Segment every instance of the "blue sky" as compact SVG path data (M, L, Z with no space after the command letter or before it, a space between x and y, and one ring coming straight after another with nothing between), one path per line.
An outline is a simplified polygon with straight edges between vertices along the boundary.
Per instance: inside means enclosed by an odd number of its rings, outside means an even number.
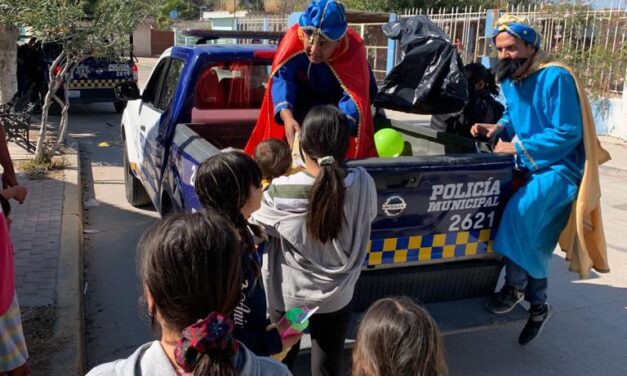
M592 3L593 3L595 8L600 9L613 7L611 8L615 9L627 9L627 0L593 0Z

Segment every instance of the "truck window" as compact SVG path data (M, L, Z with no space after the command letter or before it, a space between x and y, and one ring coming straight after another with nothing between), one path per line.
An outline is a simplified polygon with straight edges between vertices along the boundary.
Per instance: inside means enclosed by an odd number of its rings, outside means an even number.
M159 109L156 105L158 91L161 85L160 85L164 71L168 64L169 58L167 58L160 61L150 78L142 94L142 102L154 108Z
M270 65L265 63L249 62L231 62L217 64L207 67L201 74L195 89L195 108L200 109L255 109L260 108L270 72Z
M176 90L180 76L184 66L184 62L181 60L172 58L169 67L164 79L161 91L161 95L159 97L157 108L164 111L168 108L171 102Z

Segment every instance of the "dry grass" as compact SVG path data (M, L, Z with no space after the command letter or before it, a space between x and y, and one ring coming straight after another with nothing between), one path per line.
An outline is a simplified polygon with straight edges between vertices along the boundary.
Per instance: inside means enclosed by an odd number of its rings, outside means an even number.
M60 171L64 170L68 166L68 162L66 158L62 156L56 156L47 162L39 163L32 159L24 161L17 161L15 164L17 170L26 174L27 178L31 180L40 179L48 177L52 177L53 178L58 177Z
M29 354L28 364L32 369L32 375L50 375L50 359L55 350L55 346L60 344L51 344L50 341L54 333L54 328L57 318L56 307L52 306L43 306L39 307L21 307L22 324Z

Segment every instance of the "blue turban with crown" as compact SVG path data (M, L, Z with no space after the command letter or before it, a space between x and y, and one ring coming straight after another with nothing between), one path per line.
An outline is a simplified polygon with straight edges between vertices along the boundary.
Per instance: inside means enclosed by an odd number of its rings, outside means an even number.
M507 14L505 14L497 20L492 36L493 42L496 38L496 36L502 32L505 32L524 41L534 46L536 50L539 50L541 46L541 35L531 26L529 21L525 18L518 17Z
M319 34L329 40L336 41L340 39L345 35L347 28L347 21L344 6L340 3L334 0L313 0L309 5L306 11L299 17L299 26L309 33L314 33Z

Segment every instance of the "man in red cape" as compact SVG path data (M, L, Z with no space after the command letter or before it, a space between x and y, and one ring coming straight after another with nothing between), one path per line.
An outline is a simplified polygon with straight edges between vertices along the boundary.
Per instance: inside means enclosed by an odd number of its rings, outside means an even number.
M347 115L352 131L351 143L347 155L347 159L359 159L377 156L374 142L372 114L370 108L371 98L376 92L376 82L366 59L366 53L363 41L360 36L347 26L343 5L333 0L314 0L299 20L298 24L291 27L279 45L272 66L272 74L267 87L258 120L245 149L248 154L252 154L258 143L269 138L286 139L292 146L295 134L300 128L300 124L310 107L321 104L334 104Z

